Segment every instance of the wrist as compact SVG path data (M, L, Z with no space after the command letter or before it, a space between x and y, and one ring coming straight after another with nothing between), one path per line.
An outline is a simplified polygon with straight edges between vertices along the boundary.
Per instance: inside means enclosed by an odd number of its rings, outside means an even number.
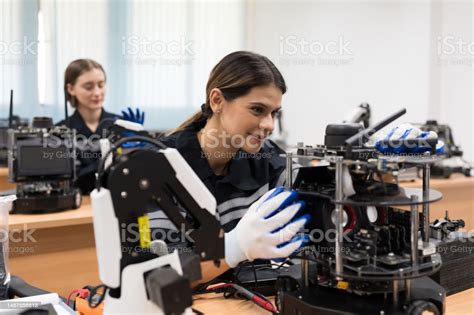
M247 259L246 255L241 248L237 238L237 230L235 227L233 230L225 234L224 240L225 242L225 261L229 267L233 268L237 266L241 262Z

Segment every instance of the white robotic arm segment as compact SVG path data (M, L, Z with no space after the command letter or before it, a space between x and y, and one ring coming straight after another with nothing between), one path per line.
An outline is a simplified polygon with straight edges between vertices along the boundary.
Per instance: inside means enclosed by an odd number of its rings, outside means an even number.
M214 216L216 212L216 201L214 197L185 160L176 149L168 148L161 151L165 156L173 168L176 173L176 177L198 204L201 208L206 210Z
M120 237L119 223L116 216L110 192L107 188L103 188L98 191L94 189L91 194L93 217L94 224L93 224L97 255L98 259L99 277L102 282L109 287L116 288L120 286L120 261L122 257Z

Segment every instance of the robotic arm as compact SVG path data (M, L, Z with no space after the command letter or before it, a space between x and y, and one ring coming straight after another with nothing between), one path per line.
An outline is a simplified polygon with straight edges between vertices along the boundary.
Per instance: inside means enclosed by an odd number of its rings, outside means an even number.
M362 123L364 127L364 128L368 128L370 124L371 114L370 105L367 103L363 103L358 106L358 107L354 109L344 118L343 122L346 123Z
M99 170L98 186L91 194L95 235L100 279L109 289L105 298L104 313L188 313L192 303L190 281L183 273L183 268L178 251L159 253L153 253L147 214L150 204L154 204L163 210L176 227L183 227L189 240L187 245L192 249L195 264L191 266L191 273L200 274L200 260L218 260L224 257L224 232L215 216L216 202L214 198L176 149L163 148L159 150L137 150L118 157L103 175L101 171L108 156L103 157ZM128 141L144 141L160 145L159 142L139 136L122 139L115 143L116 147ZM192 224L181 215L175 199L191 218Z

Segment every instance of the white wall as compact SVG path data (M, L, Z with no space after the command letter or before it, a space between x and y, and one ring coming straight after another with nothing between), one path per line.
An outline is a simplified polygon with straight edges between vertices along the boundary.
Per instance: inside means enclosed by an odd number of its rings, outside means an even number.
M473 3L466 1L462 2L444 1L433 6L433 23L438 26L433 28L432 35L432 43L436 44L432 49L436 59L431 65L433 76L439 82L434 82L431 91L433 96L430 108L430 114L441 122L452 126L456 143L463 149L466 159L474 161L474 132L473 92L474 88L473 73L474 52L473 35ZM467 49L463 50L453 47L456 41L471 43L472 47L469 54Z
M472 130L463 135L467 130L461 126L472 119L472 68L440 67L434 63L436 58L433 54L436 44L433 38L439 30L459 33L468 40L472 41L472 16L471 5L466 1L462 9L454 5L439 5L439 10L429 2L384 1L364 2L347 1L341 2L278 1L256 2L250 4L249 23L254 30L248 41L249 48L270 57L282 72L287 82L289 89L283 100L286 126L289 132L289 143L303 141L309 144L323 143L324 129L328 123L341 121L346 113L362 102L369 102L373 110L373 123L403 107L407 108L408 113L396 122L423 122L430 117L452 125L457 140L461 143L469 158L473 157ZM305 40L307 48L312 42L314 48L312 52L296 46L296 40ZM334 44L322 52L316 48L334 41L341 49L334 54ZM439 103L431 105L434 97ZM433 89L440 93L433 93Z

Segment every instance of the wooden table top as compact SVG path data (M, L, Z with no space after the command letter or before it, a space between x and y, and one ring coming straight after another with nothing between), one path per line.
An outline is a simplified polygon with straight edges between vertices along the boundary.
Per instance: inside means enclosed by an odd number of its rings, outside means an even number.
M10 229L37 229L50 228L74 225L88 224L92 224L92 210L89 196L84 196L82 205L79 209L60 212L51 214L35 215L23 215L17 214L9 216L9 225ZM194 308L206 314L233 314L238 313L239 315L248 314L270 314L249 301L232 299L224 299L222 295L210 293L210 294L195 296ZM457 314L462 315L466 314L474 315L474 289L470 289L448 297L446 315ZM430 179L430 186L437 189L441 189L447 187L451 188L471 186L473 191L470 196L474 196L474 179L460 175L456 175L448 180L444 179ZM15 183L8 183L8 168L0 168L0 182L9 187ZM402 184L406 187L421 187L421 179L416 181Z
M464 187L468 185L474 190L474 177L467 177L461 174L454 174L448 179L442 179L430 178L430 186L437 189L441 189L447 187L457 187L461 186ZM405 187L422 187L422 179L417 179L413 181L401 182L401 185Z
M92 209L89 196L84 196L81 207L78 209L70 210L49 214L36 214L32 215L18 214L13 214L9 215L9 228L12 230L41 229L84 224L92 224L93 221L92 216Z

